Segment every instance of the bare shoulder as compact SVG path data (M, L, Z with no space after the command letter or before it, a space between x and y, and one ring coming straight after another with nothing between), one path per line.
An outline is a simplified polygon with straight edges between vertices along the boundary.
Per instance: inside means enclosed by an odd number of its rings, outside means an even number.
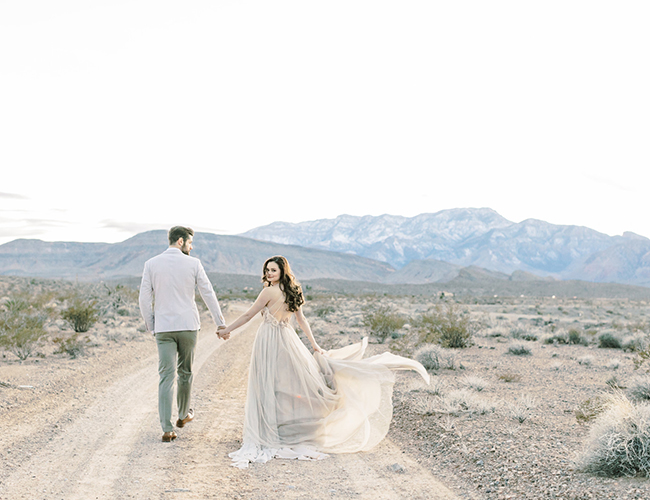
M264 288L260 294L262 296L266 297L270 300L280 298L282 295L282 291L277 287L264 287Z

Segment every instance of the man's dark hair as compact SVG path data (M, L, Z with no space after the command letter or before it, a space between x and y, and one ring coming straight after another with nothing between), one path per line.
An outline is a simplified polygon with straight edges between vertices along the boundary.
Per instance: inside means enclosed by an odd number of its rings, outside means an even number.
M186 242L189 238L194 236L194 230L188 227L179 226L175 226L170 229L168 233L169 244L172 245L176 243L182 237Z

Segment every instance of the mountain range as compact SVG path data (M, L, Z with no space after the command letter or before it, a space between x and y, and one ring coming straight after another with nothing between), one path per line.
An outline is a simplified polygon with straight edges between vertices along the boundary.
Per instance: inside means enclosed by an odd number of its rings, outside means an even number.
M296 223L277 222L245 232L241 236L259 240L352 254L388 263L399 271L386 279L390 281L397 279L413 282L443 281L457 274L459 269L474 266L491 271L508 274L520 271L536 276L565 280L571 279L650 286L650 239L628 232L620 236L610 236L583 226L551 224L540 220L530 219L517 223L507 220L490 208L459 208L410 217L387 215L362 217L343 215L335 218Z
M286 255L299 279L331 279L390 284L416 284L462 282L508 282L568 280L650 286L650 240L632 233L612 237L585 227L555 225L532 219L517 223L510 222L493 210L465 208L407 217L387 215L358 217L343 215L336 218L298 223L276 222L236 236L196 233L192 255L201 259L207 272L260 276L263 261L271 255ZM141 233L120 243L45 242L40 240L18 239L0 246L0 275L90 280L135 277L141 275L145 260L167 249L166 231L159 230Z
M166 230L157 230L141 233L123 242L111 244L101 243L47 242L39 240L19 239L0 246L0 275L90 280L123 278L141 275L146 260L164 251L168 246ZM192 255L200 258L207 272L212 272L261 276L263 263L269 256L281 254L288 258L296 274L306 279L323 278L345 279L375 282L396 271L386 263L357 256L260 241L238 236L217 235L209 233L196 233Z

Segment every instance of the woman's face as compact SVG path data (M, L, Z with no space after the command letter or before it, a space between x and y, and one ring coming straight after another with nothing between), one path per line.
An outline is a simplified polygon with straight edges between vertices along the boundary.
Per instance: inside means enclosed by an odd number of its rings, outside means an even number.
M265 272L265 276L268 281L273 285L279 282L281 276L281 272L279 267L276 262L271 261L267 264Z

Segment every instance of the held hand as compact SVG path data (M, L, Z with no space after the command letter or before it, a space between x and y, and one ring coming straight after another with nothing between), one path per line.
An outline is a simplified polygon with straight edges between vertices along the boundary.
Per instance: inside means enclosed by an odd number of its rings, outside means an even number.
M226 326L219 326L217 329L217 334L220 339L227 340L230 338L230 329Z
M321 355L325 355L325 351L316 344L314 345L313 346L314 352L317 352L321 354Z

